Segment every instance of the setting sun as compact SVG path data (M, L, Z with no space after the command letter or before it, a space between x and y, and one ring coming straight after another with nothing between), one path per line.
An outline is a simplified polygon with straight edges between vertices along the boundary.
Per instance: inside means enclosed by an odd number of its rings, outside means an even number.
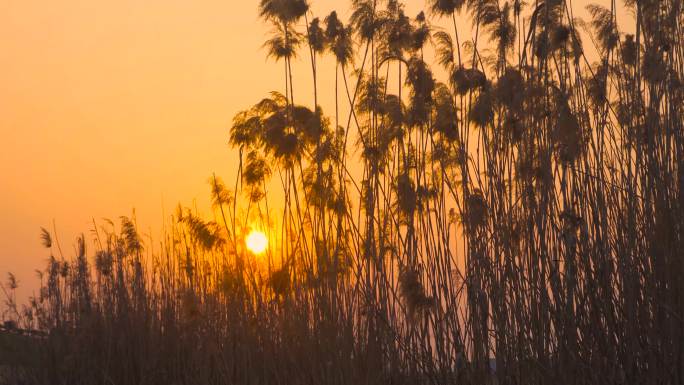
M268 245L268 241L267 237L263 232L256 230L252 230L246 238L245 240L246 246L252 253L257 254L262 254L266 249Z

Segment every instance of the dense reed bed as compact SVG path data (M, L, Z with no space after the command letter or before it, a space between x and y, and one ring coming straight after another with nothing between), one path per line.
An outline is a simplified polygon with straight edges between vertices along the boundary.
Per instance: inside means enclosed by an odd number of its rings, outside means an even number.
M575 19L570 1L430 0L425 13L408 17L400 1L353 0L347 22L334 13L314 18L305 0L260 0L261 16L274 30L264 47L282 67L284 87L236 116L228 138L239 157L237 180L227 185L214 176L210 182L215 211L208 220L180 206L160 240L142 240L133 218L94 227L90 236L79 239L75 257L64 258L45 229L41 235L51 262L41 276L41 292L23 310L11 299L12 285L5 286L9 299L6 328L40 330L33 340L34 360L11 373L28 383L82 384L684 384L684 110L684 14L681 0L611 2L609 7L589 6L590 20ZM272 243L264 256L246 250L244 236L253 226L265 230ZM316 105L323 94L335 96L329 112L296 103L311 91ZM309 66L314 88L296 87L292 67ZM629 35L618 29L617 10L627 8L632 17ZM473 35L458 36L457 16L468 16ZM334 72L335 85L320 83L320 73ZM335 65L324 69L322 57L332 55Z

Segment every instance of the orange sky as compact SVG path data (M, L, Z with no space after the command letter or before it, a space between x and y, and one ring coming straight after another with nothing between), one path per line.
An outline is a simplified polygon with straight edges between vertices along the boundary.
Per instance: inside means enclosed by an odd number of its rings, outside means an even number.
M35 268L43 268L47 255L38 242L39 226L50 226L54 218L64 253L71 254L76 235L90 230L93 218L128 216L134 206L143 231L153 228L157 236L164 206L169 213L179 201L190 206L196 198L199 208L208 214L208 177L214 172L228 180L235 178L235 155L227 145L227 130L234 114L259 100L272 90L284 87L280 67L267 59L261 47L269 29L257 18L257 2L216 0L195 1L163 0L97 2L77 0L46 1L26 0L7 0L0 2L0 131L3 148L0 152L0 271L2 281L9 270L17 274L25 296L36 288ZM335 1L316 1L315 12L330 12ZM311 88L307 71L298 85Z
M196 198L198 207L208 213L208 177L214 172L228 180L234 179L236 154L227 147L227 130L234 114L264 97L269 90L283 90L281 66L267 60L261 47L268 29L257 17L257 1L121 0L108 2L75 0L46 1L28 0L5 0L0 3L0 203L0 274L15 272L26 295L36 288L35 269L44 267L47 254L39 245L39 226L50 227L54 218L64 253L71 255L76 235L92 228L92 219L129 215L134 206L143 231L152 228L157 236L164 206L169 213L179 201L189 206ZM310 103L311 80L305 63L295 67L295 99L301 103ZM322 16L336 7L346 17L347 1L315 0L313 12ZM407 14L414 15L424 4L424 0L407 1ZM333 63L322 61L329 69L319 83L331 82ZM327 106L333 95L324 96L322 104Z

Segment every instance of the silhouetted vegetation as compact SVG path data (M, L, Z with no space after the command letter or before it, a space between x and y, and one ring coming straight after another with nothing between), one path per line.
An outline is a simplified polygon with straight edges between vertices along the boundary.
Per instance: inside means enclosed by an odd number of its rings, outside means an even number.
M22 309L12 300L13 282L7 286L6 330L41 330L31 345L41 365L27 364L0 381L60 384L674 384L684 383L684 214L684 14L681 0L611 2L609 8L591 4L587 21L576 19L569 1L428 0L427 13L407 16L400 0L353 0L347 22L336 13L313 18L306 0L260 0L260 16L273 28L264 48L282 66L284 87L235 116L228 140L239 156L237 181L228 186L215 176L209 180L215 211L212 221L180 206L160 241L142 240L133 217L92 228L92 243L80 237L75 257L67 259L57 252L47 229L40 236L51 260L41 275L41 293ZM263 257L245 250L244 237L253 226L266 230L272 245ZM293 65L309 65L314 89L295 88ZM616 8L625 6L634 17L632 35L618 30ZM468 15L473 36L458 36L456 15ZM328 115L318 104L322 94L333 93L335 104ZM334 71L335 85L319 82L320 73ZM303 92L312 92L316 106L301 105ZM334 57L334 68L323 68L324 56Z

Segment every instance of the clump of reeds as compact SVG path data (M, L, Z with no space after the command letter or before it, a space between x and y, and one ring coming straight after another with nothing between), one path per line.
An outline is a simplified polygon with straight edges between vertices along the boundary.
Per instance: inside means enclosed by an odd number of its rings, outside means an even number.
M588 7L590 21L576 19L570 2L429 1L429 14L407 15L402 1L353 0L348 22L335 13L315 18L305 0L260 0L260 15L274 29L265 46L269 56L282 62L284 86L236 116L228 137L239 158L238 175L230 190L215 176L210 181L215 214L210 220L182 207L170 220L160 244L145 244L132 217L94 228L92 243L81 236L73 259L54 252L53 238L46 229L40 234L50 258L37 296L21 311L11 295L17 282L6 284L6 329L40 330L40 365L23 372L21 380L39 383L197 383L286 384L408 383L674 384L684 382L684 280L684 126L683 14L681 0L643 1ZM272 245L263 257L253 255L244 246L245 233L255 225L266 229ZM309 67L314 89L296 87L293 66ZM622 6L635 16L630 34L624 34L616 16ZM321 72L334 72L335 85L318 82ZM334 106L320 107L321 94L333 94ZM302 106L302 92L312 92L314 106ZM464 31L463 16L470 20L472 36L458 36Z

